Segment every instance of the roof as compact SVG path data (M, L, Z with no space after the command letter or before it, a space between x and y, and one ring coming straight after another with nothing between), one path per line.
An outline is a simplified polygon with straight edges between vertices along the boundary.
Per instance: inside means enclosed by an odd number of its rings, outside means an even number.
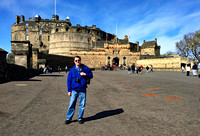
M1 48L0 47L0 52L4 52L8 53L8 52L4 50Z
M128 39L119 39L119 44L128 44L129 43Z
M148 42L144 42L141 47L142 48L150 48L155 45L156 45L158 44L154 41L150 41Z

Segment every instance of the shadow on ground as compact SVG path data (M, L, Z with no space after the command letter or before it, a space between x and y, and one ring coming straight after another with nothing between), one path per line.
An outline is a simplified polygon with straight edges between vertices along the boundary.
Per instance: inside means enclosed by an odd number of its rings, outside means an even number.
M84 118L84 120L85 122L90 121L91 121L104 118L107 117L112 116L123 113L124 111L124 110L120 108L120 109L111 110L105 111L100 112L90 117L88 117Z
M44 76L49 77L64 77L64 75L57 75L51 74L53 75L48 75L42 74L44 75L40 75L38 76L42 76L46 77Z

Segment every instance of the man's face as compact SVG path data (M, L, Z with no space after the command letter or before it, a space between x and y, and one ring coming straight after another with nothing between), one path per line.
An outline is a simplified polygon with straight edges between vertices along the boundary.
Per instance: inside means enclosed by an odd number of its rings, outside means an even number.
M82 61L78 58L76 58L75 57L74 62L76 66L80 66L81 62Z

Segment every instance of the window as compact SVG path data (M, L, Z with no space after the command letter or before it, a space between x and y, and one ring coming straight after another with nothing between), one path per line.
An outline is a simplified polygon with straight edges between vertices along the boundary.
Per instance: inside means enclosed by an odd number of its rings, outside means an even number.
M25 31L27 32L25 33L29 33L29 29L27 27Z
M50 36L48 36L48 41L50 41Z
M15 36L14 38L15 42L17 40L17 36Z
M39 36L39 40L42 41L42 36Z
M123 60L123 65L126 65L126 57L124 55Z
M27 36L26 35L25 40L29 40L29 36Z
M51 24L51 28L55 27L53 26L55 25Z
M41 24L41 28L43 28L43 24Z
M42 34L42 30L40 30L39 32L40 36Z

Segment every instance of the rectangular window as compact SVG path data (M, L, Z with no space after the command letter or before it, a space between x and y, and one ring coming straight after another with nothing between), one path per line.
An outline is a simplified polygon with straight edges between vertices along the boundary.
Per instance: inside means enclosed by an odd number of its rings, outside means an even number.
M39 40L42 41L42 36L39 36Z
M50 36L48 36L48 41L50 41Z
M42 30L40 30L39 32L40 36L42 34Z
M29 33L29 31L27 27L26 29L26 33Z
M25 40L29 40L29 35L28 37L27 35Z
M43 28L43 24L41 24L41 28Z

